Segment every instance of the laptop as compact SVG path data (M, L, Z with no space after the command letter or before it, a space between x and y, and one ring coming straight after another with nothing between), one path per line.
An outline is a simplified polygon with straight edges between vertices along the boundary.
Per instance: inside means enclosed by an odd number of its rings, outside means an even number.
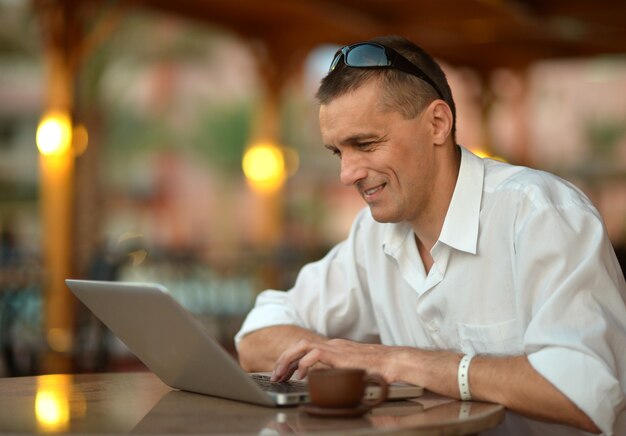
M165 287L159 284L78 280L67 279L66 284L78 299L101 321L154 373L166 384L176 389L267 406L283 406L294 405L308 402L308 389L305 381L291 381L283 383L271 383L267 373L246 373L235 359L210 335L202 324L173 298ZM389 399L411 398L422 395L423 387L407 384L392 384L390 388ZM375 390L370 390L368 396L376 395Z

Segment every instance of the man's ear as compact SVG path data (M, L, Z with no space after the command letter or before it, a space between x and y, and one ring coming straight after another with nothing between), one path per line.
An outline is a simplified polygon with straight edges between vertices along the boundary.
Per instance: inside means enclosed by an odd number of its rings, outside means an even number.
M434 144L442 144L447 140L450 135L453 123L453 117L449 106L444 101L437 99L430 104L429 111L431 115L430 119L432 127L433 138Z

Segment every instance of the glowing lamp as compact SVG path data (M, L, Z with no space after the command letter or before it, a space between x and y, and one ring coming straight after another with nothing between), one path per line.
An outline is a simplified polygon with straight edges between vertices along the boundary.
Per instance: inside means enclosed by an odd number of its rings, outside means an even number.
M263 192L271 192L279 188L282 184L286 176L285 160L281 149L276 145L269 143L258 143L248 148L244 155L242 163L243 170L249 184L256 190Z
M36 136L36 142L40 153L46 156L57 156L67 153L70 149L72 138L72 125L70 116L66 112L58 111L53 111L45 114L38 126Z

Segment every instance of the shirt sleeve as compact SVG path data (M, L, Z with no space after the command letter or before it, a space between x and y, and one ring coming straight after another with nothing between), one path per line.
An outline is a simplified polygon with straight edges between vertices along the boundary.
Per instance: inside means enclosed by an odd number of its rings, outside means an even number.
M348 238L334 247L324 258L316 262L305 265L301 270L293 288L288 291L267 290L259 294L254 307L245 320L240 330L234 338L237 346L243 337L253 331L266 327L278 325L294 325L314 331L324 336L345 338L365 342L375 342L378 338L378 330L371 304L365 271L360 260L363 252L362 238L364 237L361 224L366 215L364 211L359 214L353 225Z
M524 338L525 351L532 366L590 417L604 433L611 434L615 418L625 404L624 398L626 373L626 287L622 273L598 213L586 201L579 204L541 205L525 216L518 227L515 250L519 288L516 293L528 324Z

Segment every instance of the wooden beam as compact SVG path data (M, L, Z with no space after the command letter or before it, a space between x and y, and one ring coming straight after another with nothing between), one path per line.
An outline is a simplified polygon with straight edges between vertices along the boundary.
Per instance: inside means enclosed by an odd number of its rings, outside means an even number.
M72 368L71 354L74 324L74 300L66 286L64 280L72 276L72 247L74 160L72 148L55 155L40 154L40 199L42 218L42 237L44 281L43 285L44 309L44 330L47 347L41 359L41 371L45 373L70 372ZM74 107L74 82L75 46L77 39L76 5L74 1L47 0L35 2L44 38L44 57L46 76L44 106L44 113L51 111L60 111L71 115Z

